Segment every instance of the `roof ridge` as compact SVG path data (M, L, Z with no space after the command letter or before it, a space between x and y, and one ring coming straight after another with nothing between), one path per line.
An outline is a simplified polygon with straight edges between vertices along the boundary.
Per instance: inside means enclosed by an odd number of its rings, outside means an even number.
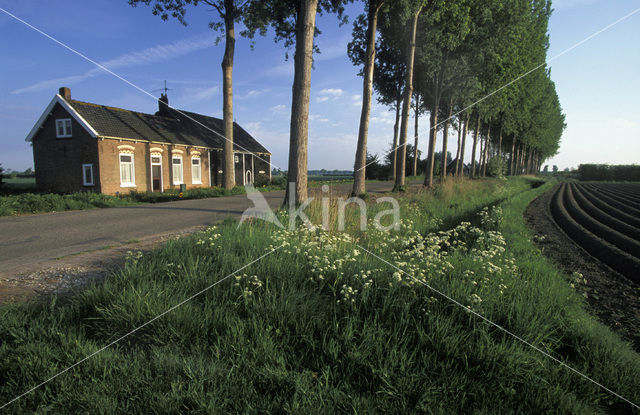
M67 101L72 104L76 103L81 104L90 105L92 106L106 108L106 109L122 111L126 112L137 113L145 115L152 115L154 114L149 114L137 111L135 111L118 107L110 106L83 101L82 101L74 99Z
M112 110L122 111L137 114L141 114L146 116L168 118L172 117L166 117L158 114L142 112L123 108L93 103L79 100L75 99L68 100L71 104L76 103L100 107ZM221 118L216 117L195 112L186 110L182 110L174 107L168 107L172 110L182 114L188 115L192 114L193 115L205 117L210 118L217 120L221 120ZM233 123L236 123L235 119Z

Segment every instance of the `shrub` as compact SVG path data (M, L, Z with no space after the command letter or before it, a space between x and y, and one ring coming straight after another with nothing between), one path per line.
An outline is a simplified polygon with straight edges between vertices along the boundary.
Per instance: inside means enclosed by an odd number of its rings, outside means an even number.
M488 161L487 166L487 176L492 177L504 177L506 169L506 166L504 160L498 157L493 157Z

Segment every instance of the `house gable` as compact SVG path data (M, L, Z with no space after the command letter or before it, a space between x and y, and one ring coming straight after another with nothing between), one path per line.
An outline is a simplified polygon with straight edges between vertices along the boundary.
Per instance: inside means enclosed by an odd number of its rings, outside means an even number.
M98 133L60 94L56 94L36 123L24 141L31 142L50 115L56 104L60 104L66 111L72 117L94 138L98 138Z

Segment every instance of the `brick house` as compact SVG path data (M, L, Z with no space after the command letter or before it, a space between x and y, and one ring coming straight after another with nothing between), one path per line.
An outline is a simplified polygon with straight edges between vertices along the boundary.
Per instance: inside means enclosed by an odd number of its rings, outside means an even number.
M163 94L159 101L159 111L153 115L73 100L69 88L60 88L25 140L32 143L36 176L36 186L39 191L64 192L92 191L108 194L127 193L131 191L163 191L184 186L188 189L221 185L223 170L223 123L220 119L186 111L177 111L168 107L168 97ZM238 124L234 123L234 155L236 185L243 185L257 181L268 181L271 177L271 154Z

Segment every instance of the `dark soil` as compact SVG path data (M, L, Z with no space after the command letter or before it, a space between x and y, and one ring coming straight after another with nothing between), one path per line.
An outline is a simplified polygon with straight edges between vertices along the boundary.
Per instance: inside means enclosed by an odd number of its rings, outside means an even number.
M561 270L565 271L568 281L574 285L576 290L585 297L590 311L603 323L615 331L624 339L630 342L635 349L640 352L640 285L636 284L593 257L578 245L564 233L552 218L549 206L556 188L533 200L525 212L524 219L534 235L533 240L545 256L554 262ZM582 274L583 279L574 273Z

